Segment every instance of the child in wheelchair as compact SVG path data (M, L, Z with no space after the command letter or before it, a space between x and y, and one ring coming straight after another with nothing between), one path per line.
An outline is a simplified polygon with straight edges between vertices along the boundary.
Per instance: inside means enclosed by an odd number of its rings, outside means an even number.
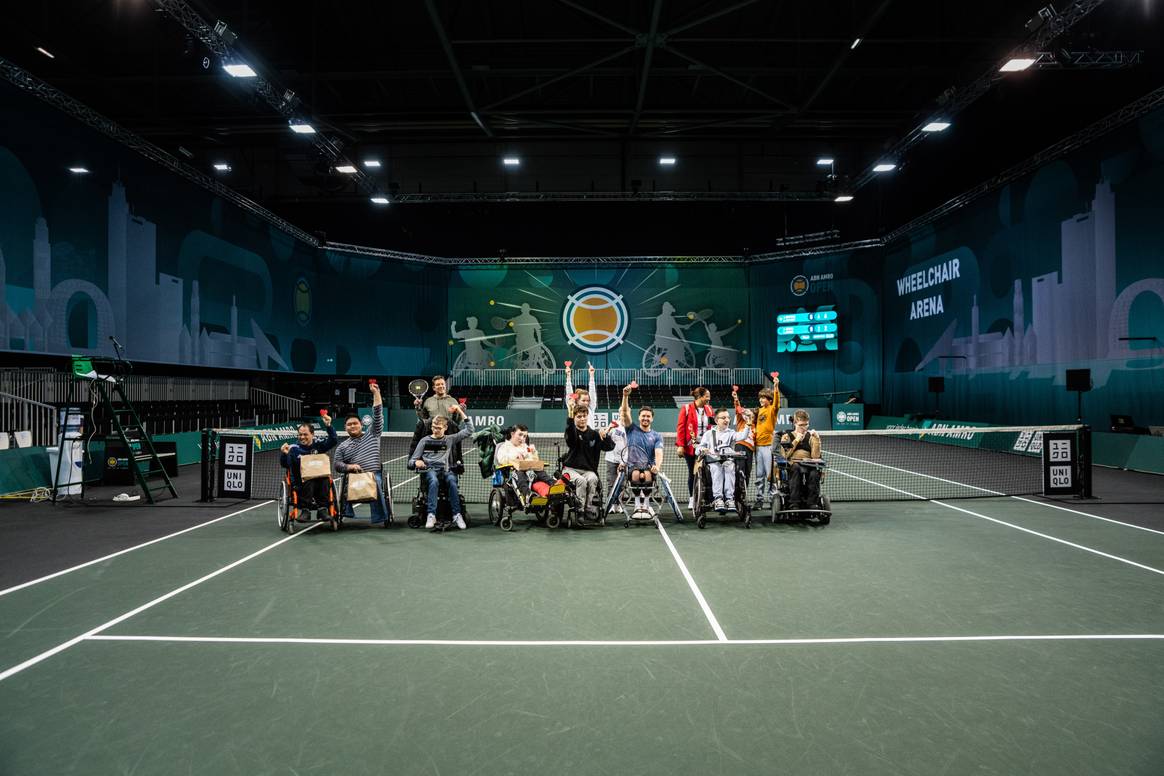
M805 410L798 410L793 415L794 427L780 435L778 442L784 461L780 466L787 469L788 477L788 503L786 508L791 510L815 508L820 499L820 484L823 468L821 458L822 454L820 434L809 428L810 416Z
M505 441L498 445L494 453L494 465L499 469L512 469L511 476L518 487L523 507L529 506L532 492L545 498L556 481L542 469L529 469L521 467L541 460L535 446L528 439L528 428L523 424L516 424L508 429Z
M474 431L472 420L459 405L451 405L450 410L462 422L456 433L446 434L451 421L439 415L428 422L428 433L417 440L408 462L408 468L419 473L427 494L425 502L426 516L425 528L431 529L436 527L439 496L443 485L453 512L452 521L458 529L464 530L467 526L463 514L463 501L460 496L458 476L454 464L454 451L459 454L460 442L472 435Z
M737 457L743 457L735 448L737 444L750 440L752 431L746 427L742 432L729 427L729 412L725 409L720 409L715 416L715 426L705 432L696 449L696 454L703 457L704 463L709 470L711 483L712 508L722 515L729 509L735 509L737 477Z
M297 430L297 440L295 444L286 443L281 446L280 465L286 470L287 502L284 507L290 519L302 521L309 518L314 511L317 519L329 519L335 522L336 516L335 499L330 476L330 464L322 467L315 465L322 462L311 459L311 470L305 479L301 459L305 456L324 455L337 444L338 439L330 417L325 410L320 413L327 436L321 440L316 439L313 423L301 423Z

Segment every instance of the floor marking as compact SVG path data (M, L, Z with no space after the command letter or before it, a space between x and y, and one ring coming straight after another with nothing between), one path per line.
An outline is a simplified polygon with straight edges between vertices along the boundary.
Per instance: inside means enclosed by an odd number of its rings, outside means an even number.
M301 530L202 577L178 588L90 630L22 662L0 673L0 682L34 665L79 643L95 636L101 632L219 575L306 533L322 524L318 522Z
M655 523L685 579L703 611L719 642L724 642L728 640L725 634L704 597L677 551L659 519L655 517Z
M995 635L858 637L712 640L708 639L673 640L458 640L436 639L366 639L344 638L168 636L134 635L96 635L85 637L88 641L228 644L286 644L364 646L455 646L478 647L565 647L598 646L634 647L671 646L821 645L840 644L921 643L998 642L1021 641L1164 641L1164 634L1042 634L1016 635Z
M1055 504L1017 496L1010 496L1012 498L1029 503L1060 510L1127 527L1162 535L1164 535L1163 531L1108 518Z
M198 529L274 502L268 500L246 508L182 530L160 537L66 569L23 583L14 586L0 591L0 597L8 594L57 577L116 557Z
M900 493L925 502L937 505L961 512L992 522L1078 549L1158 574L1164 575L1164 570L1159 569L1139 563L1089 547L1045 534L938 500L928 499L901 489L879 483L848 473L832 467L830 471L870 484Z

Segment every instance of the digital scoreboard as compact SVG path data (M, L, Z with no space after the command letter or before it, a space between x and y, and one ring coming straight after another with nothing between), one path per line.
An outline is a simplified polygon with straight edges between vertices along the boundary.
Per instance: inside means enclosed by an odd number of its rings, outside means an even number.
M839 336L838 313L830 304L810 310L803 308L794 311L779 313L777 317L777 353L785 353L824 351L836 351L839 347Z

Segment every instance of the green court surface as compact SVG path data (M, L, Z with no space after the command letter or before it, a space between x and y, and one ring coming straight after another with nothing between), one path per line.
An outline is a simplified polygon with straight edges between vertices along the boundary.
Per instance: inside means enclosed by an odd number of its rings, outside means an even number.
M505 533L487 525L442 535L411 529L317 528L290 538L276 530L270 505L84 568L0 596L0 628L6 648L0 668L0 773L397 774L1158 774L1164 771L1164 572L1164 534L1008 498L951 502L844 504L829 527L671 524L553 532L540 527Z

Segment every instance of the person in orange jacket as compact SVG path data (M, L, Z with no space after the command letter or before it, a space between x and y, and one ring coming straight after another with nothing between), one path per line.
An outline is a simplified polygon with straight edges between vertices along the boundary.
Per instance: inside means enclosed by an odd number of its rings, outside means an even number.
M715 412L710 405L710 391L701 385L692 390L693 403L686 404L680 409L676 430L676 442L677 454L685 460L688 468L688 490L689 494L688 509L694 509L694 477L693 469L696 458L695 448L708 428L714 425Z

